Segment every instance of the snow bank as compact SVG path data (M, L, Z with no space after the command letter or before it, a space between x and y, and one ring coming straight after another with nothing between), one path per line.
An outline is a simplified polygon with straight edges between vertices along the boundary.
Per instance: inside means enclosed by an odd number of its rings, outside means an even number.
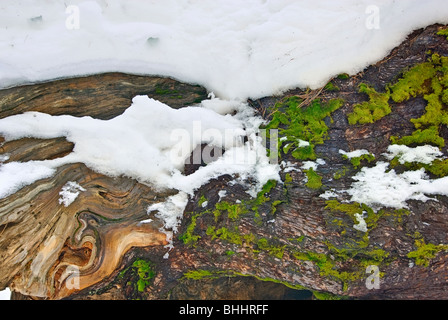
M246 104L239 104L237 113L233 116L220 114L210 109L214 100L208 100L205 107L187 107L176 110L160 102L144 96L138 96L133 99L132 105L121 115L108 121L88 117L54 116L36 112L31 112L0 119L0 134L8 140L18 139L23 137L50 138L64 136L75 145L72 153L62 158L51 160L0 164L0 197L4 197L37 180L51 176L57 167L69 163L82 162L95 171L110 176L126 176L151 185L157 189L174 189L190 194L211 179L224 174L236 175L241 182L250 177L257 181L249 192L256 195L257 189L270 179L279 180L278 165L270 163L261 139L257 134L261 119L254 116L253 110ZM193 150L202 144L208 144L226 150L223 155L214 159L204 151L198 161L209 157L211 162L207 166L199 168L195 173L188 175L183 174L184 165ZM217 105L212 108L219 111L221 102L217 99ZM243 143L244 135L248 141Z
M155 74L173 77L183 81L201 84L221 98L255 98L274 94L292 87L322 87L330 77L343 72L354 74L382 58L413 30L435 23L448 23L448 2L444 0L346 0L342 1L324 0L208 0L187 2L180 0L154 1L127 0L65 1L2 0L0 6L0 87L57 78L111 71L118 71L142 74Z

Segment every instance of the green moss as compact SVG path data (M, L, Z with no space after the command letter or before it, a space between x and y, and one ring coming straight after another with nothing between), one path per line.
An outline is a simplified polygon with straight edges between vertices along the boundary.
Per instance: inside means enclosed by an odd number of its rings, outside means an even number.
M338 211L346 213L350 215L350 216L354 216L355 213L362 214L363 210L364 212L363 206L356 202L352 203L340 203L339 201L335 200L328 200L327 202L326 200L326 205L325 209L329 209L333 211Z
M184 273L183 277L186 279L198 280L205 279L215 279L220 277L220 274L215 271L212 271L200 269L198 270L191 270Z
M436 73L436 69L435 69L432 61L422 63L415 66L405 73L403 76L396 84L389 86L392 92L391 97L393 101L400 103L418 95L425 94L429 92L430 88L429 84Z
M431 260L436 257L437 253L448 250L448 245L437 245L430 243L426 244L423 238L419 238L421 239L416 239L414 244L417 249L408 253L407 257L415 260L416 265L428 267Z
M313 291L313 296L318 300L343 300L345 297L337 295L336 295L326 292Z
M198 217L205 213L206 212L202 212L192 215L192 216L190 224L187 227L186 231L179 237L184 243L185 244L189 246L196 246L197 242L201 237L198 235L194 235L194 231L196 227L196 222Z
M273 245L269 243L269 241L265 238L260 238L262 239L258 239L257 243L256 243L259 249L263 251L267 251L270 255L272 255L280 259L282 259L285 251L286 245L281 246L277 245Z
M157 86L154 92L158 95L179 95L179 92L176 90L170 88L160 87L162 86Z
M390 93L388 90L384 93L379 93L373 88L366 84L362 83L359 86L359 92L367 94L369 98L369 101L366 101L360 104L355 105L352 113L348 114L348 120L350 125L359 124L373 123L382 118L390 113L391 109L388 102L390 97Z
M215 206L215 210L213 211L215 218L215 219L220 216L223 212L227 212L230 219L234 221L240 218L240 216L245 214L249 211L244 203L234 204L232 204L226 201L221 201L223 202L218 202Z
M355 169L357 169L361 166L361 162L365 160L366 161L369 163L375 160L375 156L372 154L364 154L358 157L352 157L350 160L351 163ZM347 160L348 159L347 155L343 155L342 157Z
M291 175L288 173L286 173L284 183L286 184L284 185L289 185L291 184L293 180Z
M345 176L347 172L347 167L344 166L344 167L334 173L333 178L333 179L338 180Z
M217 238L228 242L234 244L241 246L244 244L242 243L248 240L239 233L238 227L235 227L233 231L232 231L225 227L222 227L218 229L217 230L215 226L209 226L206 231L207 235L212 237L212 240L217 239Z
M202 206L207 200L204 195L201 195L200 200L199 198L198 206L201 207L202 207Z
M307 177L308 182L307 180L306 186L311 189L320 189L322 186L322 178L319 174L315 172L313 168L311 168L304 171Z
M405 162L403 165L409 170L415 171L420 169L423 168L428 172L429 172L438 177L444 177L448 175L448 159L435 159L434 161L429 164L417 163L411 162L413 163ZM390 162L390 168L394 168L400 164L399 161L398 157L394 157Z
M301 160L315 160L317 157L314 149L315 145L324 143L328 136L328 127L324 120L331 115L331 113L338 109L342 106L343 101L339 99L334 99L322 104L320 100L313 100L310 105L306 107L302 107L303 100L295 96L289 98L284 102L280 102L275 105L272 119L265 129L279 129L279 149L285 153L291 153L294 158ZM308 146L299 147L299 140L310 142Z
M437 54L433 54L428 61L415 66L408 71L404 73L403 77L395 84L389 87L393 91L392 99L397 102L401 102L421 94L427 102L424 114L419 118L411 120L416 129L411 135L403 137L391 137L392 143L410 145L420 145L429 144L443 148L446 144L439 131L441 125L448 125L448 111L446 107L448 99L448 57L440 56Z
M391 138L391 142L394 144L401 144L411 146L420 145L424 145L428 144L436 146L440 148L444 147L445 143L444 139L439 135L439 128L436 126L430 126L429 128L423 129L419 129L415 131L409 136L405 136L400 138L393 136Z
M448 175L448 159L441 160L437 159L430 164L424 166L426 170L439 177L444 177Z
M349 75L347 73L344 73L340 74L336 77L339 79L344 80L349 79Z
M437 34L438 35L446 36L447 41L448 39L448 29L442 29L438 31Z
M148 261L141 259L137 259L132 265L132 269L133 267L136 271L139 278L137 281L137 288L139 292L144 292L145 288L150 285L152 281L155 276L155 271L154 271L152 263Z
M338 91L340 90L339 87L338 87L331 82L330 82L325 85L324 90L332 92Z

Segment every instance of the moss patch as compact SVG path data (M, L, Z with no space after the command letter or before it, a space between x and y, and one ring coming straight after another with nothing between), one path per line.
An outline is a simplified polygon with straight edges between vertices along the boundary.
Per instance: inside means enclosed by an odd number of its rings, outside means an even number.
M411 135L402 137L391 137L392 143L410 145L410 146L429 144L443 148L445 143L439 132L441 125L448 125L448 111L446 107L448 100L448 58L434 53L428 61L415 66L408 71L404 73L403 77L394 85L390 87L393 92L392 99L396 102L401 102L417 95L422 95L427 102L424 114L419 118L411 120L416 129Z
M279 129L279 156L281 159L281 152L286 153L291 152L293 157L299 160L315 160L317 157L314 150L315 145L324 143L328 136L328 127L325 122L324 119L330 116L332 112L342 107L343 101L339 99L334 99L324 104L319 100L313 100L310 105L306 107L302 107L303 100L295 96L289 98L284 102L278 102L274 107L273 117L269 124L264 128L269 129ZM299 147L300 140L308 142L309 145Z
M348 114L348 121L350 125L359 124L373 123L387 115L391 112L391 109L388 102L390 97L390 91L388 90L384 93L379 93L373 88L366 84L362 83L359 86L359 92L367 94L369 98L369 101L366 101L360 104L355 105L352 113Z
M426 244L424 239L421 237L416 239L414 244L417 249L408 253L407 257L415 260L415 264L421 266L428 267L431 260L436 257L439 252L448 250L448 245L440 245L442 244L437 245L430 243Z
M307 177L308 182L307 180L306 186L311 189L320 189L322 186L322 177L311 168L304 171Z

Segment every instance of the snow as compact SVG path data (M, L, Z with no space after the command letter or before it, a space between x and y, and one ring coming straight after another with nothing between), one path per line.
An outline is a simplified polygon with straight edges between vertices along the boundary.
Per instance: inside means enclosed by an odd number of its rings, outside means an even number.
M349 152L343 151L345 150L340 149L339 152L340 154L344 155L349 159L360 157L363 155L371 154L366 150L364 149L360 149Z
M7 182L1 185L0 196L4 197L37 180L51 176L55 168L63 164L81 162L98 172L110 176L127 176L151 185L158 189L175 189L191 194L204 183L223 174L238 174L242 182L251 176L257 181L251 190L254 195L261 186L271 179L280 180L278 173L278 165L269 163L261 137L257 136L258 128L261 121L246 104L239 104L239 112L232 116L219 114L207 108L199 107L187 107L176 110L160 102L144 96L135 96L131 105L123 114L110 120L100 120L89 117L53 116L36 112L30 112L0 119L0 133L8 140L18 139L23 137L52 138L63 136L75 144L73 152L65 157L51 160L20 163L14 162L5 164L0 167L0 179ZM207 143L226 150L223 156L187 176L182 173L186 161L194 149L202 143ZM248 136L248 141L243 144L243 136Z
M227 193L227 191L225 190L220 190L218 193L219 198L218 201L219 202L220 202L222 198L226 197Z
M366 222L365 221L363 215L361 215L357 213L354 213L355 217L358 222L358 224L353 225L353 228L362 232L366 232L368 231ZM363 214L365 213L364 211Z
M356 181L352 183L351 188L345 191L351 196L351 201L354 201L366 204L374 209L377 209L384 206L397 209L402 208L409 208L405 201L412 200L417 200L425 202L430 199L425 195L448 195L448 177L433 179L428 178L423 168L419 170L412 171L408 171L398 174L393 170L387 171L389 164L385 162L379 161L373 168L363 167L352 179Z
M301 167L301 169L306 170L312 169L315 171L316 171L318 166L320 165L324 165L326 162L322 159L319 158L315 160L317 161L304 161Z
M164 221L165 225L165 229L170 229L176 232L179 225L180 224L184 209L188 202L188 195L183 192L179 192L179 193L169 197L166 201L154 204L147 208L148 213L155 211L157 211L156 217L160 218Z
M30 161L25 163L19 162L12 162L4 164L0 164L0 198L3 198L12 194L19 190L23 187L32 183L38 180L50 177L55 173L55 169L50 165L45 165L44 162Z
M403 145L399 145L393 144L388 147L388 153L384 154L387 159L392 160L393 158L398 156L398 160L402 165L406 162L416 162L425 164L429 164L442 156L442 152L436 147L428 145L420 146L413 148Z
M11 292L9 288L7 288L5 289L0 291L0 300L10 300Z
M1 0L0 10L0 87L65 77L111 71L169 76L187 82L201 84L222 99L241 99L269 96L294 87L321 88L331 77L344 72L352 75L381 59L413 30L435 23L448 23L448 3L444 0L346 0L342 1L324 0L221 0L185 1L179 0L153 1L127 0L65 1Z
M282 161L280 164L280 168L282 169L284 173L288 173L293 171L300 172L302 171L298 168L296 168L296 164L289 161Z
M331 198L336 198L338 197L337 193L334 192L336 191L331 190L327 190L322 194L318 196L320 197L327 200Z
M59 199L59 203L65 205L63 206L67 207L74 202L80 193L80 192L87 191L77 183L73 181L69 181L64 185L59 193L60 197Z

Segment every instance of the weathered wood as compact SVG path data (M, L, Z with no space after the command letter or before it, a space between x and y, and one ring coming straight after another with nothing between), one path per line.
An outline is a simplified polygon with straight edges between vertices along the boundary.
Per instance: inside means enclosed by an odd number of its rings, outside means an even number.
M0 287L7 285L16 292L36 298L60 299L104 280L120 265L122 257L130 248L142 246L163 246L167 244L167 235L159 230L164 224L152 214L153 223L140 224L141 220L150 218L145 211L151 203L162 201L170 192L155 192L148 187L133 180L124 178L111 178L95 173L82 164L74 164L59 168L53 177L39 181L0 201ZM205 98L206 91L200 87L183 84L170 79L119 74L107 74L82 78L70 79L9 89L0 91L1 118L26 111L38 111L54 115L67 114L78 116L91 116L103 119L109 119L122 113L131 103L132 97L138 94L146 94L177 107L193 104ZM65 156L73 150L74 145L63 138L49 139L35 139L27 138L7 142L1 137L0 154L8 155L6 162L52 159ZM75 181L85 189L71 206L65 207L59 202L61 188L69 181ZM69 270L79 272L79 283L67 285L66 281L71 280Z

